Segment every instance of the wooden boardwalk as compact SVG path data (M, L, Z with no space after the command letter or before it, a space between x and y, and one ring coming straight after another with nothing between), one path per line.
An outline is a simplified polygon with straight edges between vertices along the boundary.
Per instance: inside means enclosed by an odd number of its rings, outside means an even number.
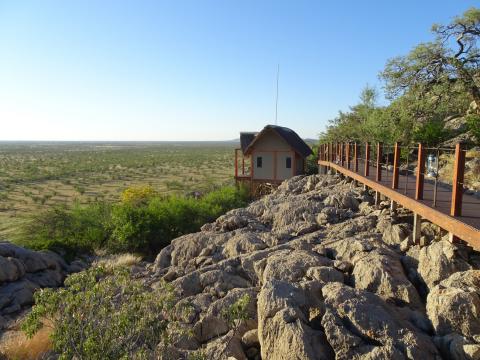
M417 176L403 174L397 170L395 175L392 170L388 170L381 166L380 181L377 181L377 167L370 162L368 176L365 176L365 160L357 158L358 166L355 172L355 158L351 159L349 169L345 157L342 165L338 155L329 156L325 153L320 155L319 165L325 168L333 169L365 185L418 215L448 231L451 235L468 243L476 249L480 249L480 198L467 194L462 191L459 192L461 208L458 215L452 217L452 185L438 183L435 193L435 182L427 178L423 182L423 198L416 201L417 183ZM396 176L396 186L393 185Z

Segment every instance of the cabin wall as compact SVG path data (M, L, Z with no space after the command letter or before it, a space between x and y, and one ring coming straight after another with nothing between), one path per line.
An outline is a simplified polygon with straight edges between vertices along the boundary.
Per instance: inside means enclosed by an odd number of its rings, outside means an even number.
M252 152L254 165L254 179L275 180L275 167L277 174L277 179L282 180L291 176L291 174L285 177L285 172L279 168L281 153L278 152L285 151L290 152L291 150L290 145L280 137L272 130L263 134L262 138L258 140L255 144ZM262 168L257 168L257 157L262 156ZM277 165L274 164L275 154L276 151ZM281 166L285 167L285 159Z
M253 178L256 179L273 179L274 164L273 159L273 153L258 151L254 150L252 153L253 157L253 167L254 165ZM262 168L257 167L257 157L262 157Z
M277 152L277 179L280 180L284 180L289 178L292 177L293 171L294 165L295 167L294 153L290 151L288 152ZM287 158L290 158L291 164L291 168L287 168L286 166Z

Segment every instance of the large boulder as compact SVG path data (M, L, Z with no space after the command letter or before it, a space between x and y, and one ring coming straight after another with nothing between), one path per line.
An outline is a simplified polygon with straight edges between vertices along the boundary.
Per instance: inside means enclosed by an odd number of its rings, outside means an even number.
M265 268L263 272L263 283L267 283L269 281L274 279L292 282L292 283L297 281L304 277L309 267L325 266L332 265L332 261L311 251L297 250L292 251L284 250L272 254L272 255L267 258Z
M207 248L211 249L217 246L220 246L227 242L228 239L234 235L233 233L223 233L201 232L190 234L188 234L172 240L171 244L171 248L158 258L158 262L157 269L168 264L168 252L170 252L170 264L175 266L184 267L188 265L188 263L197 257Z
M223 250L223 254L227 257L233 257L237 256L241 254L250 253L267 248L267 246L257 234L250 232L246 233L240 233L234 236L227 241L224 246Z
M358 210L359 202L356 198L354 193L349 192L347 193L336 193L328 196L324 201L325 206L332 206L336 208L343 209L349 209L354 211Z
M401 263L399 257L394 254L378 250L374 250L364 255L355 262L352 274L356 288L369 291L376 294L385 300L394 302L407 304L413 308L418 309L422 309L423 305L416 289L408 279L405 274Z
M420 277L429 289L431 289L443 280L447 278L452 274L456 272L470 270L471 266L468 262L466 257L462 251L457 245L453 244L445 240L433 243L432 244L421 249L418 256L418 273Z
M427 298L427 312L435 329L436 334L441 336L453 333L457 333L469 338L478 337L480 341L480 270L470 270L468 271L455 273L435 286L430 292Z
M322 319L322 324L329 343L333 348L338 359L438 359L438 353L430 337L422 333L411 323L403 318L402 314L393 306L374 294L363 290L353 289L345 285L336 282L325 285L322 289L326 307L325 314Z
M293 356L297 359L334 359L334 354L328 343L322 330L312 328L308 323L308 319L304 312L311 306L305 291L283 281L273 280L264 285L258 297L258 335L261 348L261 354L263 359L289 359Z
M398 245L404 240L411 234L411 230L409 224L393 224L389 223L385 228L383 232L383 240L386 244L393 245Z

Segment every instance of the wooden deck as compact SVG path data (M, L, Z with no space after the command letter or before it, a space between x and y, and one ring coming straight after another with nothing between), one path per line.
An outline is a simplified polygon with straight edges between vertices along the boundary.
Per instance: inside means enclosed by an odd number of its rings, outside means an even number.
M434 181L426 179L424 183L423 200L415 200L416 184L416 176L412 175L407 176L403 174L399 174L398 179L398 188L392 189L393 179L393 173L382 168L381 181L376 181L376 167L370 166L369 176L364 176L364 172L365 166L362 160L358 158L358 171L354 173L352 164L350 169L346 168L346 164L342 165L325 160L319 160L318 164L335 170L362 183L396 202L400 205L406 208L446 230L460 239L465 241L475 248L480 250L480 199L475 196L462 193L462 202L461 215L455 217L451 216L452 187L446 184L439 183L437 187L436 198L434 204L434 198L435 188Z

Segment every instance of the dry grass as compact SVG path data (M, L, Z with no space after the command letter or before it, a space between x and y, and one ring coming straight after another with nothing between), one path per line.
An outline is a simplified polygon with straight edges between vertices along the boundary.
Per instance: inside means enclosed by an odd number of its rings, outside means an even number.
M0 345L0 354L3 354L7 359L16 360L40 360L47 352L51 350L52 343L50 337L52 331L51 327L46 326L41 329L30 339L25 336L22 332L18 332L15 336L13 336Z
M94 266L98 266L100 265L112 269L124 266L130 267L139 263L142 259L141 257L130 253L118 255L112 255L95 261Z

